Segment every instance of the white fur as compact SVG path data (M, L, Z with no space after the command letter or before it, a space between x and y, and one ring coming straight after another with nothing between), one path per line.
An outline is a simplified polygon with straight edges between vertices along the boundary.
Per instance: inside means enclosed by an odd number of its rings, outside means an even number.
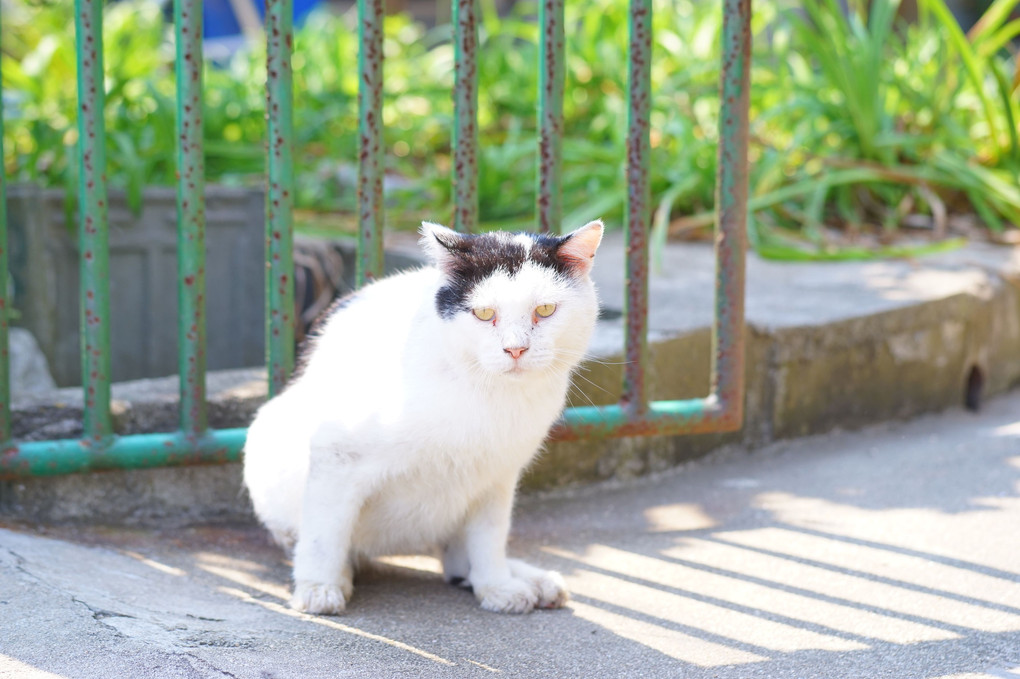
M573 276L557 276L547 269L527 263L514 278L500 271L476 287L469 305L496 309L497 318L484 323L465 311L445 320L436 313L435 297L445 278L439 268L430 267L388 278L365 288L327 321L304 371L284 392L261 407L249 431L244 456L244 478L257 514L280 544L294 550L295 609L330 615L342 612L351 594L353 566L359 556L441 551L447 580L469 582L484 609L517 613L562 605L568 597L560 576L505 557L515 487L522 470L531 461L563 406L570 376L586 349L597 315L596 293L585 265ZM425 224L423 245L439 266L448 253L431 241L434 234L453 234L442 227ZM573 247L586 245L592 255L601 237L602 223L592 223ZM550 318L535 318L534 308L542 304L558 305ZM503 349L528 347L517 361Z

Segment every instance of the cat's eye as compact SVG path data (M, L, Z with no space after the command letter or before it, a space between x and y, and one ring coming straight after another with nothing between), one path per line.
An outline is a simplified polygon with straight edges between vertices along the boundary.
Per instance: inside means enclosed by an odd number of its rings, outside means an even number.
M556 304L543 304L536 307L535 310L536 315L542 318L547 318L555 312L556 308Z
M495 315L495 310L491 308L485 307L487 308L476 308L471 310L475 317L482 321L489 321L493 319Z

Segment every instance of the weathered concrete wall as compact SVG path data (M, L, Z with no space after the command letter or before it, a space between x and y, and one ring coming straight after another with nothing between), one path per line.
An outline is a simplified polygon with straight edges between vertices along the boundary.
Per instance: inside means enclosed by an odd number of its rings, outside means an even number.
M109 195L109 272L111 316L112 379L125 380L171 373L177 369L177 232L176 191L171 187L147 187L138 214L131 210L125 192L113 190ZM7 200L11 245L10 271L14 286L13 306L21 313L16 322L33 333L48 361L57 385L73 385L81 383L81 357L79 347L79 287L78 246L73 225L66 224L65 191L20 185L12 187ZM261 190L209 185L206 190L206 250L207 362L212 370L258 365L264 358L264 306L261 298L264 278L264 196Z

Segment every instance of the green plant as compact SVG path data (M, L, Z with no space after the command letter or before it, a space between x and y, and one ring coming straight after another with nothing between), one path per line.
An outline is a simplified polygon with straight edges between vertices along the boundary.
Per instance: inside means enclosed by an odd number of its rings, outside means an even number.
M789 84L776 90L793 93L785 105L761 111L755 118L754 133L760 153L755 174L753 239L761 253L798 258L805 252L840 256L827 237L826 225L839 224L853 234L875 226L889 235L908 211L931 213L936 230L944 230L947 205L978 212L992 230L1001 230L1004 220L1020 224L1015 157L1016 95L1004 84L1002 47L1018 28L1003 21L1016 0L995 2L975 38L967 40L941 0L924 0L917 25L907 26L896 21L897 1L852 2L846 15L835 0L807 0L803 14L787 9L789 34L779 41L772 63L785 60L787 67L778 71Z

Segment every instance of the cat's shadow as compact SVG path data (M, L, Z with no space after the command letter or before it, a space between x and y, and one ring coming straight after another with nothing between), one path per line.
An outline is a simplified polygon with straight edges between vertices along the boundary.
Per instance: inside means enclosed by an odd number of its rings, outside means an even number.
M272 541L263 528L252 523L193 526L152 531L124 529L89 532L53 529L51 534L81 543L113 548L149 562L180 570L216 589L226 588L243 593L272 607L286 606L292 592L292 562L289 555ZM440 608L466 614L474 609L481 612L471 590L444 582L439 560L428 556L380 557L359 563L354 582L354 593L342 617L374 618L391 615L394 610L407 611L407 615L426 617Z
M465 613L479 609L470 588L449 584L444 580L439 559L427 556L391 556L359 561L354 581L354 593L347 606L344 616L373 616L376 612L396 610L427 611L433 607ZM271 541L268 536L257 530L235 531L228 545L202 531L206 538L212 538L204 550L192 552L193 564L197 569L237 584L247 584L254 595L285 604L292 589L292 562L290 556ZM226 567L215 567L219 563Z
M391 606L406 606L408 601L414 602L416 608L426 604L435 604L446 608L451 606L473 608L477 605L470 589L445 582L437 560L423 556L385 557L360 564L354 580L355 591L347 610L352 613L368 612L381 609L393 610Z

